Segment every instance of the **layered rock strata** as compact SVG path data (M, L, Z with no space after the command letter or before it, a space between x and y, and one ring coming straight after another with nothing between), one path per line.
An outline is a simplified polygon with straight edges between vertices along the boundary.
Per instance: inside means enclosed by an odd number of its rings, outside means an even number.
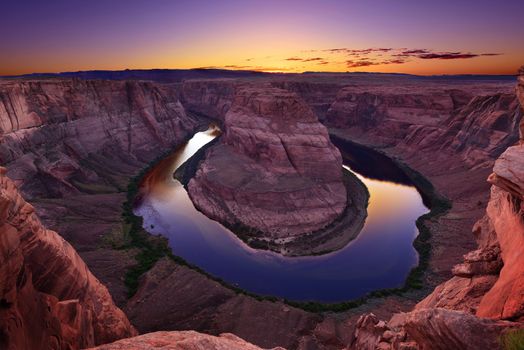
M150 162L184 141L201 122L188 116L171 86L139 81L87 81L76 79L53 79L49 80L0 80L0 163L6 167L8 175L19 187L24 196L32 203L44 224L57 231L76 248L94 273L103 280L120 307L126 302L127 294L123 275L135 262L134 251L110 249L123 238L121 208L130 179Z
M0 164L8 165L9 176L20 183L22 191L30 196L61 197L87 192L100 193L125 188L128 177L121 178L121 173L130 173L157 156L159 151L168 149L186 137L189 130L193 129L197 123L186 115L173 90L166 86L145 82L62 80L43 81L0 81Z
M293 93L275 88L244 87L237 92L231 107L226 114L224 124L225 132L220 143L207 151L205 159L188 186L191 198L196 206L208 216L232 226L238 225L254 229L264 238L283 239L302 235L325 227L341 215L347 204L346 191L342 179L342 160L339 152L331 143L325 127L320 124L311 109Z
M115 306L107 289L91 273L80 257L71 246L55 232L45 229L37 217L32 206L23 200L13 182L5 174L5 168L0 168L0 347L4 349L78 349L109 342L137 334L123 312Z
M414 349L459 349L501 348L507 333L523 329L524 311L524 277L522 251L524 244L524 224L522 210L522 201L524 197L524 147L522 140L519 144L508 148L495 162L492 173L487 179L492 185L485 216L474 225L473 231L478 243L478 249L464 255L464 262L455 266L452 271L454 277L440 285L427 297L417 304L414 311L407 313L394 315L389 322L380 321L373 315L362 316L357 326L353 348L358 349L370 349L376 347L383 349L400 349L408 347ZM524 89L521 74L516 94L520 97Z

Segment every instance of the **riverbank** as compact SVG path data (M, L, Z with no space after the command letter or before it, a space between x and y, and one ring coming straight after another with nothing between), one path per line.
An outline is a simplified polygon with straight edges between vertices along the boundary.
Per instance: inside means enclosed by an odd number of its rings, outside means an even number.
M140 246L145 244L147 246L139 260L140 264L129 275L128 284L132 291L136 286L134 281L138 281L140 275L156 263L159 259L166 255L176 262L195 270L209 278L238 293L252 296L260 300L270 300L275 301L279 298L271 297L263 297L253 294L231 285L217 278L212 277L197 267L193 266L182 259L173 255L168 248L161 248L157 245L149 240L145 240L139 236L133 241ZM350 309L363 304L369 299L391 295L397 295L412 289L421 287L420 273L421 269L417 267L412 271L403 287L399 288L380 290L372 292L361 298L338 303L300 302L290 300L280 299L282 301L305 310L318 312L323 311L342 311ZM419 177L415 171L410 175L421 189L422 187L427 199L432 199L435 194L434 190L427 181L423 181L423 177ZM192 158L184 164L185 170L177 172L176 176L187 183L191 169L196 169L198 162L198 157ZM426 245L426 239L422 239L418 246L417 250L422 257L424 253ZM418 224L419 230L425 230L421 220ZM131 232L138 233L136 224ZM132 193L128 193L128 198L130 201L133 197ZM159 240L164 241L163 245L167 247L167 240L161 239ZM139 229L143 231L142 226L141 217L140 222ZM138 183L142 181L139 177L134 181ZM200 149L201 155L205 153L205 149ZM135 219L127 219L131 222ZM366 203L368 197L366 192ZM405 178L410 178L407 174ZM418 243L413 243L416 247Z
M343 176L343 181L346 188L347 198L347 207L338 218L327 226L319 230L295 238L283 240L258 239L262 234L255 229L238 223L234 224L221 223L251 248L273 251L282 255L291 257L319 255L327 254L342 248L358 236L364 224L367 214L366 210L369 198L369 193L366 187L354 174L342 168ZM206 151L218 142L218 137L201 148L174 172L174 177L179 180L187 191L187 185L196 172L201 162L205 159Z

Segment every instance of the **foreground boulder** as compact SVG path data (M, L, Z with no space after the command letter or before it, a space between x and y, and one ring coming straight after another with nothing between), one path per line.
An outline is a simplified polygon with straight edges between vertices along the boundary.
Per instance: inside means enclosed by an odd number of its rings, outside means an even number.
M122 340L95 348L99 350L147 350L151 349L172 350L260 350L262 349L230 333L222 334L218 337L195 332L193 331L167 332L163 332L156 332ZM285 350L281 347L272 350Z
M76 349L113 341L125 337L134 336L136 332L122 311L115 306L107 289L91 273L76 251L62 238L56 233L44 228L37 217L32 206L24 201L14 184L5 174L5 168L0 168L0 348L16 350L31 349Z
M234 101L225 118L225 132L219 144L209 149L195 176L189 183L189 193L196 207L210 217L232 226L239 226L252 229L258 237L274 239L288 239L318 230L328 225L343 213L347 202L346 189L342 180L342 160L339 151L331 144L326 128L320 124L311 109L293 93L283 90L267 87L250 88L246 87L237 91Z

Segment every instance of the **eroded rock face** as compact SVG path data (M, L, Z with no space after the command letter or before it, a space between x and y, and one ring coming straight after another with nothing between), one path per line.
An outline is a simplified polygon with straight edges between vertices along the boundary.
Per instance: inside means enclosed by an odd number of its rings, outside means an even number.
M394 315L390 321L386 323L370 316L363 316L359 322L354 344L356 349L382 348L387 349L401 349L395 342L384 342L385 335L406 333L408 339L413 341L413 349L468 349L501 348L500 336L513 328L521 328L524 317L524 274L522 252L524 245L524 224L522 210L522 201L524 197L524 146L521 139L520 145L509 147L496 161L488 181L493 185L485 216L475 224L473 231L479 248L464 255L464 262L455 266L452 270L454 277L438 286L430 295L420 302L412 312ZM522 75L517 90L517 94L522 94ZM472 120L478 120L479 113L471 112ZM503 145L505 138L498 138L496 144ZM489 102L492 98L487 98L483 103L496 107ZM493 126L502 125L498 121ZM514 130L519 128L512 123ZM488 146L495 152L495 148Z
M231 80L208 80L204 81L189 81L182 84L179 92L180 98L184 106L188 111L223 121L226 113L230 108L239 83Z
M218 337L190 331L182 331L178 332L156 332L122 340L94 348L98 350L147 350L151 349L172 350L262 350L261 348L249 343L234 335L229 333L222 334ZM278 348L273 348L273 350L286 350L280 347Z
M280 346L293 349L298 338L313 331L316 324L321 320L321 316L291 307L280 302L260 301L233 291L187 267L178 265L170 259L165 258L156 263L154 267L143 276L138 291L128 303L126 311L130 319L141 333L151 332L159 330L176 330L193 329L212 334L233 333L248 341L265 348Z
M167 86L147 82L123 81L44 80L40 81L0 81L0 164L8 166L9 176L20 184L22 192L31 196L62 197L81 193L120 190L125 187L129 176L121 177L122 173L131 173L156 157L158 153L168 149L187 136L188 132L195 127L196 122L187 116L174 91Z
M14 184L5 174L5 168L0 168L0 345L2 349L52 349L81 348L112 341L137 334L123 312L115 306L106 288L93 276L73 248L56 233L44 228L37 217L32 206L24 201Z
M521 205L522 205L524 182L524 144L508 148L495 163L494 173L489 179L493 184L490 201L487 210L487 214L494 227L501 250L500 254L504 264L497 281L491 290L485 295L480 304L477 312L478 316L500 319L522 320L524 316L524 259L522 252L524 245L524 225Z
M321 125L309 107L293 93L275 88L244 87L237 92L234 101L225 118L225 133L218 145L211 147L195 176L189 183L189 193L195 205L208 216L231 225L239 224L260 231L264 237L285 238L296 236L323 228L334 220L344 211L346 204L346 190L342 181L342 161L339 151L331 144L325 127Z
M520 102L522 112L524 113L524 66L522 66L519 71L517 84L516 91L517 96ZM524 138L524 121L521 121L520 128L520 135L521 143Z
M487 349L498 349L500 346L500 338L501 334L512 328L518 328L519 324L510 322L490 320L479 318L467 313L437 308L438 309L423 309L404 314L398 314L393 317L388 325L394 329L401 327L407 331L409 337L414 340L421 350L437 350L460 349L468 350Z
M326 124L333 127L350 129L354 128L366 133L366 138L373 138L375 144L400 147L419 152L426 150L438 150L448 157L458 152L469 166L491 166L490 160L495 159L509 146L518 140L517 128L522 115L516 97L506 88L487 87L485 91L477 91L471 88L462 90L444 86L433 86L429 84L421 84L417 86L401 85L396 88L374 87L346 87L340 90L335 101L327 112Z
M462 349L466 350L489 349L501 349L501 336L510 330L520 328L521 324L512 322L479 318L466 312L436 308L427 309L419 309L411 312L395 314L389 322L382 321L372 314L362 315L358 320L351 349L359 350L441 350Z

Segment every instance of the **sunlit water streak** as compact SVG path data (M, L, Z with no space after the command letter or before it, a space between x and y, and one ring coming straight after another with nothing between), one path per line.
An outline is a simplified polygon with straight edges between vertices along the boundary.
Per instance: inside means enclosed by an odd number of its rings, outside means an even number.
M184 188L172 175L177 168L200 148L214 138L217 133L211 129L196 134L186 145L158 165L147 177L143 185L146 194L134 213L143 217L145 229L151 233L166 236L174 253L215 276L251 292L297 300L311 300L331 302L356 298L374 290L402 286L410 270L417 264L418 256L412 244L418 232L415 223L417 218L428 211L414 186L401 185L392 182L373 180L354 172L366 186L370 193L367 219L359 236L342 249L322 256L300 257L284 257L276 253L252 249L219 223L210 219L195 209Z

